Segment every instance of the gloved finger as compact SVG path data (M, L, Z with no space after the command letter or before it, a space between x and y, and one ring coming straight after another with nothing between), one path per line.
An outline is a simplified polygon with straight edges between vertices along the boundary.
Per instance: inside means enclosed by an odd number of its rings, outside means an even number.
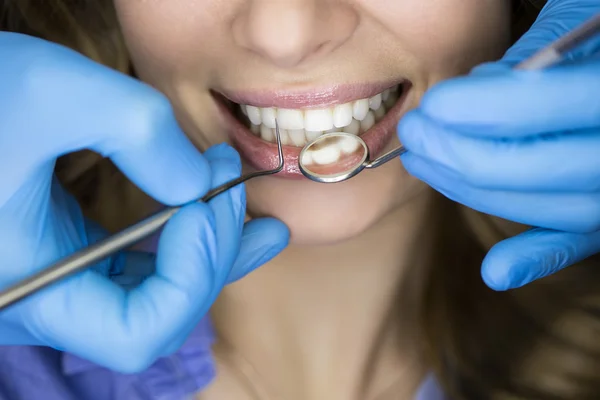
M170 205L179 205L200 197L210 186L210 173L206 160L187 138L179 126L169 101L165 96L153 88L131 77L99 64L68 48L25 35L1 33L0 43L5 59L12 62L0 63L0 86L5 94L14 92L15 96L0 97L0 113L1 129L8 132L19 132L19 141L9 135L9 142L0 144L0 170L5 170L2 166L12 168L17 156L21 165L33 169L46 165L50 167L53 159L60 155L82 149L90 149L111 158L124 173L143 190L160 201ZM22 120L22 105L27 104L28 118L26 125ZM20 147L26 146L26 152Z
M217 235L220 239L218 243L218 261L216 265L219 267L217 274L219 282L224 283L235 260L239 251L245 213L245 189L243 184L232 188L226 192L212 199L209 203L214 215L218 216L216 228ZM204 155L210 163L212 173L212 187L216 187L240 176L241 168L241 161L237 152L230 146L223 144L211 147Z
M91 245L107 237L108 232L97 223L96 222L86 218L84 221L86 234L80 236L86 238L87 238L87 243L84 243L85 247ZM121 263L116 261L119 257L119 255L115 255L104 260L94 265L93 270L103 275L108 276L111 272L114 265L118 265Z
M600 59L591 59L576 62L542 71L508 71L501 73L485 75L478 74L444 81L433 87L424 95L419 108L423 114L440 124L468 135L487 138L519 138L548 133L599 128L600 124L600 105L596 88L600 86Z
M156 254L147 252L137 251L130 251L122 254L115 258L111 266L107 275L111 280L125 290L131 290L137 287L149 277L156 272Z
M147 367L183 328L199 321L211 305L210 295L213 291L217 253L217 242L215 217L207 204L199 203L185 206L167 224L160 238L155 274L149 277L138 287L128 292L93 271L88 271L74 277L61 285L49 289L41 300L36 303L37 314L28 325L43 344L68 343L70 352L111 369L122 372L137 372Z
M279 254L289 243L290 232L286 225L280 221L273 218L262 218L249 221L245 225L242 236L241 250L229 275L227 283L235 282L266 263Z
M496 244L487 254L482 264L482 276L486 284L494 290L506 290L523 286L533 281L552 274L600 252L600 232L585 234L568 233L536 228Z
M522 224L569 232L584 233L594 232L600 229L600 194L574 193L539 193L481 189L462 181L460 177L442 166L427 161L409 152L402 156L402 161L405 168L410 174L425 182L440 193L452 200L467 206L475 210Z
M126 291L130 291L140 286L142 283L156 272L156 253L152 253L137 251L132 251L119 255L111 269L110 279ZM159 356L166 356L171 354L179 349L187 339L192 330L196 327L197 323L196 319L192 318L189 322L182 327L179 331L173 334L166 348L160 350Z
M597 130L580 131L528 140L512 140L486 139L463 135L428 118L418 111L414 111L405 115L398 127L399 139L410 152L446 168L474 187L498 190L537 192L541 191L562 192L600 192L600 124Z
M600 4L595 0L548 0L535 22L526 34L521 37L507 52L503 58L502 63L513 66L531 56L539 50L547 46L567 33L578 27L585 21L600 11ZM596 46L596 42L591 42L588 46ZM588 55L591 49L584 48Z
M2 328L0 331L0 342L4 346L17 345L21 346L25 345L32 346L37 346L41 345L40 341L30 333L27 329L20 325L11 323L7 321L2 321Z

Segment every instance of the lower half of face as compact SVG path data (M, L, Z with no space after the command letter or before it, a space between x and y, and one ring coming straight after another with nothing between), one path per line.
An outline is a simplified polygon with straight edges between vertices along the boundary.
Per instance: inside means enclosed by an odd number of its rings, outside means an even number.
M261 1L235 0L224 2L215 0L154 2L116 0L121 26L139 76L166 94L172 101L185 131L201 150L224 141L232 143L242 155L245 170L268 169L278 164L274 126L277 119L285 158L284 172L276 176L258 178L247 183L248 213L252 216L275 216L290 226L293 242L305 244L324 244L342 241L360 234L423 190L422 184L408 175L398 159L376 169L364 171L350 180L334 184L312 182L303 177L298 168L299 150L308 142L328 132L342 131L361 136L374 157L397 146L396 124L408 110L417 106L423 93L436 82L465 72L478 63L499 57L508 44L511 2L494 0L411 0L400 2L393 0L332 1L318 0ZM343 150L329 148L325 157L315 153L304 161L318 165L332 163Z

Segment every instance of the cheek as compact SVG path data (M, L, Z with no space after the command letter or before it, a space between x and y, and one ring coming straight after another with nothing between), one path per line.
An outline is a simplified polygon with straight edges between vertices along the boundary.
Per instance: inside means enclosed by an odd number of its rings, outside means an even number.
M280 219L290 228L292 243L303 245L320 245L331 244L349 239L363 232L376 223L384 216L416 195L425 185L406 174L399 160L394 160L375 170L365 171L350 180L335 184L326 184L307 181L290 181L277 178L256 179L247 184L248 212L253 217L270 216Z
M197 65L197 60L202 58L201 50L212 47L210 39L219 25L218 16L222 14L213 9L218 2L203 0L201 6L196 2L184 0L154 1L150 2L139 0L114 0L120 25L131 56L140 74L146 77L155 77L159 74L164 74L168 76L191 69L190 66Z
M444 78L462 72L477 63L500 56L510 43L510 26L511 2L507 0L383 0L364 0L362 4L388 31L404 52L398 54L410 54L416 60L422 73L427 75L430 82L435 78Z

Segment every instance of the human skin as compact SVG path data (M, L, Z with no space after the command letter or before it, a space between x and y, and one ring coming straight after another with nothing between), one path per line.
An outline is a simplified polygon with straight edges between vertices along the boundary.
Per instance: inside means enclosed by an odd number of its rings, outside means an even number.
M119 21L138 77L169 96L183 129L200 149L225 141L234 143L231 126L213 93L223 93L230 97L247 94L278 106L274 92L316 101L321 95L350 84L368 88L383 83L407 81L411 84L388 129L386 149L396 146L395 125L404 113L417 105L423 93L436 82L466 72L478 63L499 57L510 43L510 2L494 0L357 0L353 1L299 0L171 0L167 1L115 0ZM213 309L213 316L219 335L254 365L269 387L287 399L351 399L376 393L405 361L376 356L384 346L398 347L397 341L375 340L398 331L388 320L401 320L391 298L403 287L411 269L426 267L419 254L428 248L425 238L415 251L415 233L433 229L428 218L433 202L430 190L403 170L400 160L395 160L380 168L364 172L343 184L327 185L300 179L265 177L247 183L248 215L253 216L269 215L279 218L291 228L291 245L282 255L247 278L225 290ZM277 342L279 353L269 349L269 340L256 339L265 335ZM333 338L344 334L343 346L331 346ZM420 372L407 376L408 382L419 382ZM366 382L362 382L367 370L376 371ZM253 169L252 162L244 162L245 169ZM245 147L240 146L240 153L245 160ZM359 349L350 356L347 348ZM322 360L344 360L327 364ZM319 379L328 375L327 384ZM362 296L354 296L358 287Z

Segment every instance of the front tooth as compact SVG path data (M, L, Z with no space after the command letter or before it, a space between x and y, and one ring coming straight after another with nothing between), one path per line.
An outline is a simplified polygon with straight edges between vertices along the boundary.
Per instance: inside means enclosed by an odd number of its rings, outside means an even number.
M374 112L369 111L366 116L361 122L361 129L363 133L375 125L375 117L373 113Z
M277 119L279 126L283 129L293 130L294 129L304 129L304 116L301 110L287 109L277 109Z
M347 103L338 105L334 108L333 115L333 121L334 127L339 128L345 127L351 123L353 118L353 109L351 103Z
M331 109L320 109L306 110L304 114L304 129L311 131L323 131L328 130L333 128L333 115Z
M312 151L305 151L302 157L301 162L304 165L309 165L313 164L313 160L312 155L311 156Z
M361 123L358 120L354 119L353 119L351 123L351 124L344 128L344 131L355 135L359 135L360 131L360 127Z
M288 130L284 129L280 129L280 140L282 145L291 145L292 143L289 134L288 135ZM275 131L273 128L273 134L275 138L275 136ZM276 142L276 141L274 138L274 142Z
M275 122L276 116L276 109L274 108L261 108L261 114L262 124L266 125L267 127L272 128L274 129L276 126Z
M381 106L382 100L382 96L381 94L377 94L369 99L369 106L371 110L376 110Z
M263 140L270 142L275 142L275 135L273 129L268 127L265 125L261 124L260 127L260 135ZM280 132L281 134L281 129Z
M287 132L292 143L296 146L300 147L304 146L306 141L305 137L304 130L300 129L298 130L288 130Z
M362 100L358 100L353 103L353 118L359 121L362 121L366 116L369 110L369 100L367 99L360 99Z
M337 144L341 150L344 154L351 154L355 152L360 146L358 142L358 141L348 137L343 137Z
M305 135L308 142L310 142L321 136L324 133L321 131L305 131Z
M323 147L319 149L310 151L313 161L318 164L323 165L330 164L335 162L339 160L341 150L339 146L335 145L329 145Z
M261 121L260 109L256 107L248 105L246 108L248 117L251 123L255 125L261 125L262 119Z

